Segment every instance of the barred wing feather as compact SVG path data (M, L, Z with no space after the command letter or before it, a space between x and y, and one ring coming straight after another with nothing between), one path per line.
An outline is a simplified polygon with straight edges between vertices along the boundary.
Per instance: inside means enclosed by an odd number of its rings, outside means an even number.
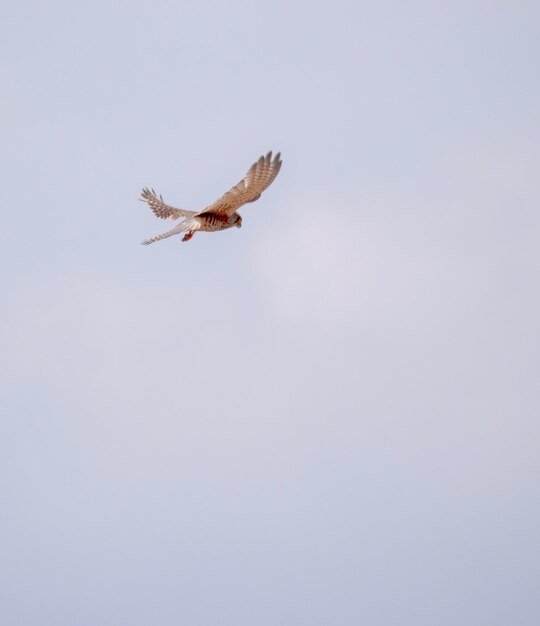
M158 218L175 220L181 217L190 217L196 214L196 212L176 208L166 204L163 200L162 195L158 196L153 189L143 188L141 195L141 201L147 202L152 211Z
M272 160L272 152L269 152L266 156L262 156L252 165L243 179L228 191L218 200L206 208L200 213L216 213L228 215L232 215L239 208L245 204L257 200L265 189L273 182L280 170L282 164L279 151Z

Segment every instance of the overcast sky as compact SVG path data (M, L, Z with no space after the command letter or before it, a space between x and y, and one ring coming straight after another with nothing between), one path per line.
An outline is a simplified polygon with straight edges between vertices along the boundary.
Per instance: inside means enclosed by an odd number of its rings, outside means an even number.
M540 3L532 1L404 2L321 1L59 2L5 2L0 18L1 118L0 256L2 279L0 375L0 623L7 626L457 626L537 626L540 622L540 399L540 191ZM239 180L254 160L271 149L282 152L282 172L258 202L242 208L243 228L198 235L187 244L177 236L145 248L139 241L170 228L137 200L143 186L154 187L172 205L201 210Z

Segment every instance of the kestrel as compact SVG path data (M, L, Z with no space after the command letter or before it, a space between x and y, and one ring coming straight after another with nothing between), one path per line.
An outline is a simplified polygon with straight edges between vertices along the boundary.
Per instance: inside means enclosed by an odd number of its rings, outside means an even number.
M247 203L256 201L265 189L272 183L280 170L282 164L279 151L272 160L272 151L265 156L262 156L252 165L243 179L228 191L218 200L199 212L175 208L164 203L163 197L156 194L153 189L143 188L141 200L147 202L154 214L159 218L176 220L182 217L186 218L174 228L161 234L142 241L143 246L182 232L186 233L181 241L189 241L197 231L217 231L227 229L235 226L240 228L242 224L242 217L237 213L237 209Z

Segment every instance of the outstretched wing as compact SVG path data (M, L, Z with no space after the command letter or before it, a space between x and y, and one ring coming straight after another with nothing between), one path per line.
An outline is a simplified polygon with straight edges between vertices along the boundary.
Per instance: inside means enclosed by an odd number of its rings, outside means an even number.
M231 215L244 204L257 200L265 189L271 184L279 172L282 164L279 151L272 161L272 151L265 156L261 156L251 167L243 179L228 191L218 200L206 208L200 213L218 213L224 215Z
M153 189L144 188L141 193L141 201L147 202L154 214L158 217L164 219L171 219L175 220L181 217L189 217L195 215L196 211L190 211L173 207L165 203L161 195L159 197Z
M172 229L166 232L144 240L141 243L144 245L148 245L156 241L164 239L182 232L192 230L190 231L200 230L200 220L196 219L187 219L178 224Z

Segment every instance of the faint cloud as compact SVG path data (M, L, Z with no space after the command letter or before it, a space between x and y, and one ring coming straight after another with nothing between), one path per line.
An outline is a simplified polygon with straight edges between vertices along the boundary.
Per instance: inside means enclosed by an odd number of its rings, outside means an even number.
M401 217L397 218L398 213L375 209L344 212L329 211L319 206L308 213L292 215L286 227L256 245L254 272L263 298L274 313L288 322L319 327L355 326L360 329L392 331L422 327L431 320L463 313L474 296L474 284L486 270L485 265L463 256L462 251L447 245L439 246L434 235Z

